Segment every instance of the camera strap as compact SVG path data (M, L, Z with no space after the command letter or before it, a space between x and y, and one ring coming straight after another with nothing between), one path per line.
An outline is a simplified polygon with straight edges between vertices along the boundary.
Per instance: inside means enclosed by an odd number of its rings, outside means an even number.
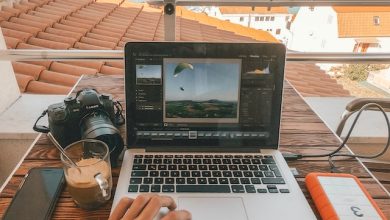
M48 110L44 110L42 113L37 119L34 124L33 129L34 131L43 133L47 133L51 130L46 126L42 125L37 125L38 121L42 118L47 114Z
M115 116L115 122L116 126L123 125L125 123L125 119L122 113L123 112L123 108L120 102L115 100L114 105L116 109Z

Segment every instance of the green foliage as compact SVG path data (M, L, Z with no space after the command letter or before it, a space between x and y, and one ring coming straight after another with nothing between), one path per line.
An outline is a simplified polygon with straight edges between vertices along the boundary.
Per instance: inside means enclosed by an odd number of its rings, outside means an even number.
M340 68L340 72L344 75L343 76L351 80L356 81L363 81L367 79L369 72L373 71L377 71L382 69L387 68L387 65L375 64L350 64L348 65L344 65Z

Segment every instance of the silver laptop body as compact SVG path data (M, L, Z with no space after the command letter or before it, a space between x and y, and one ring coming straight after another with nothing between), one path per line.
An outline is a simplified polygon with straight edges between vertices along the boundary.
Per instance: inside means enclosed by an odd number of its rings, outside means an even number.
M189 43L167 42L131 42L126 44L125 51L126 72L125 73L127 138L128 148L125 152L113 203L112 211L123 196L134 198L141 193L156 193L170 196L175 199L179 209L185 209L191 212L194 220L209 220L222 219L226 220L285 219L316 219L298 184L290 171L288 166L278 149L285 59L285 48L282 44L262 43ZM161 209L162 216L168 209Z

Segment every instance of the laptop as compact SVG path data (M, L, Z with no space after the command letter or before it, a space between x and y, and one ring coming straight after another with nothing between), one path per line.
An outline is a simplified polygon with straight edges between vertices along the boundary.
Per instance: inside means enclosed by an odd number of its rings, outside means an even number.
M286 48L282 44L268 43L202 43L180 42L128 42L125 47L125 74L127 137L128 148L125 152L113 204L113 210L123 196L134 198L141 193L156 193L170 196L176 201L178 208L190 211L194 220L214 220L219 219L232 220L279 219L316 219L310 207L284 159L278 149Z

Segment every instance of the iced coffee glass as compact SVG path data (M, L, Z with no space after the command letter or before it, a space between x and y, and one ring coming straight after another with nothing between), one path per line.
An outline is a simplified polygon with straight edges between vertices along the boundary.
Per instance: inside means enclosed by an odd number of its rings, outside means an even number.
M73 199L78 206L84 209L91 210L96 209L110 199L112 186L112 179L110 162L109 149L107 145L102 141L86 139L71 144L64 149L67 155L76 163L78 167L73 166L61 153L61 160L64 166L65 177L67 184L67 188Z

